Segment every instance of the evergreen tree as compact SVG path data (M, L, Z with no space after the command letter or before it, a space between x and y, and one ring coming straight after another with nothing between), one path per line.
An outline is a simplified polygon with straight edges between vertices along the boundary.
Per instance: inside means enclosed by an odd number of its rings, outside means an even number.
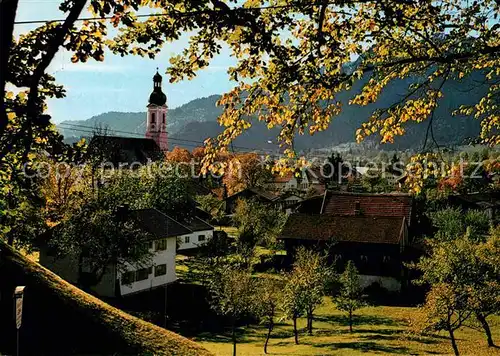
M358 270L357 269L352 261L348 261L345 270L340 277L341 288L339 293L335 300L338 309L348 313L349 327L351 333L353 330L353 312L365 305L362 299L362 289L360 285Z

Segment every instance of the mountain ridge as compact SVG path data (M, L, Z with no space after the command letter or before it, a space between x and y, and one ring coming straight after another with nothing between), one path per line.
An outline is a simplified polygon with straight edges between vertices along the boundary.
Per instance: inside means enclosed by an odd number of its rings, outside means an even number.
M354 141L355 131L363 122L367 121L371 113L376 109L390 106L406 93L410 84L419 81L418 77L395 80L387 85L376 102L366 106L348 105L349 100L360 91L367 78L357 82L349 91L339 93L337 98L343 105L342 113L333 119L328 129L313 135L296 136L295 148L299 150L305 150L323 148ZM460 145L470 137L476 137L480 129L479 121L468 117L451 116L451 112L463 104L472 104L479 100L486 91L488 86L475 84L483 76L477 72L462 80L449 80L443 87L444 94L435 112L433 126L434 139L444 145ZM193 100L167 112L167 125L171 146L179 145L188 148L202 144L206 137L216 137L224 129L217 123L217 118L222 112L222 108L215 105L221 95L213 95ZM126 113L112 111L81 121L67 121L60 123L58 127L66 138L77 137L82 133L89 134L95 126L107 126L110 133L126 136L144 136L145 130L146 112ZM245 146L251 149L277 149L275 140L279 129L268 130L265 124L254 120L251 127L234 141L234 145ZM380 147L390 149L416 149L422 147L426 136L427 126L425 122L420 124L410 123L404 127L407 131L404 137L396 137L394 144L385 144ZM85 127L73 126L80 125Z

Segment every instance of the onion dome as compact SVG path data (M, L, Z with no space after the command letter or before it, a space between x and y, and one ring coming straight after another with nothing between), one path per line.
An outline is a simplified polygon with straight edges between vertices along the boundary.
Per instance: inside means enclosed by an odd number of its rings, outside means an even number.
M162 77L159 73L158 71L157 71L153 78L154 86L153 91L150 96L149 99L149 104L158 105L156 106L161 106L165 105L167 100L166 96L162 91Z

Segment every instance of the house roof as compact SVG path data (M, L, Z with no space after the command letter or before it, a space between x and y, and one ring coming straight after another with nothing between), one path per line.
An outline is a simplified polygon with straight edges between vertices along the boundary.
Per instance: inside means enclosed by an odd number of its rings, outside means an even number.
M409 223L411 218L412 204L412 197L408 194L401 193L379 194L358 193L346 192L325 192L324 201L322 208L321 213L326 215L347 216L353 216L357 214L358 208L363 216L380 217L405 217Z
M197 217L193 217L190 221L183 221L183 225L184 225L189 228L192 232L199 231L214 230L214 227L203 220Z
M226 198L232 200L241 197L245 197L258 196L258 197L268 201L273 201L279 198L278 196L270 192L257 188L247 188Z
M315 215L303 214L291 214L287 220L279 238L282 239L295 239L325 241L351 242L385 244L399 244L403 236L405 221L405 217L383 217L349 216Z
M191 230L186 226L182 224L165 214L154 208L134 210L129 211L130 216L136 219L143 228L158 238L174 237L191 233Z
M89 146L89 152L98 151L104 156L103 158L113 164L126 163L130 164L135 163L145 164L149 160L154 161L159 160L162 156L161 150L157 143L153 139L147 138L124 137L114 136L104 136L96 135L91 140Z
M463 204L471 205L475 205L479 208L485 208L500 207L500 193L494 192L489 193L476 193L457 195L453 195L449 197L452 202L459 202Z
M297 209L299 213L314 214L320 214L321 212L322 205L324 198L324 194L320 194L322 195L317 195L304 200L298 203L297 204L298 208Z

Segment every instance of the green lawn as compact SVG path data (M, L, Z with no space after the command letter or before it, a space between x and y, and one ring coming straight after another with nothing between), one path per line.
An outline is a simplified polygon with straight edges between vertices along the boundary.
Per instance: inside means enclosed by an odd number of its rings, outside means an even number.
M228 236L232 237L236 237L238 235L238 231L237 227L231 226L220 226L216 227L216 230L220 230L218 229L225 231L228 235Z
M446 334L441 333L430 336L423 336L413 335L409 333L408 321L418 313L417 308L399 307L366 307L357 312L353 334L349 333L347 324L344 315L336 309L329 298L325 298L325 303L317 310L313 336L307 336L305 332L305 320L300 320L299 325L300 330L299 345L294 344L292 327L290 322L278 325L273 332L268 348L268 354L275 355L350 355L393 354L406 355L427 354L442 355L451 354L452 350ZM500 349L488 348L481 332L469 328L465 328L457 332L458 345L462 355L500 355ZM241 329L237 351L237 355L263 355L263 346L266 329L258 325ZM228 335L200 334L194 340L217 355L231 355L232 345ZM500 345L500 317L489 317L495 341Z

